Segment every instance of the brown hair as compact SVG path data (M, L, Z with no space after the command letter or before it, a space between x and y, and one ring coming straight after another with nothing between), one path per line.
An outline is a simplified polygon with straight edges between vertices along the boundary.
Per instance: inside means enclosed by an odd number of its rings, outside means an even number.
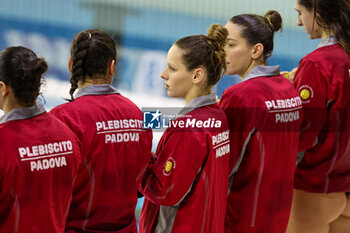
M42 76L48 68L46 61L42 58L38 58L36 54L31 50L24 47L19 46L17 47L9 47L4 50L0 54L0 80L11 87L14 93L16 100L21 104L25 106L30 106L35 105L36 99L40 92L40 87L42 83Z
M208 78L207 82L208 86L212 86L216 84L222 76L226 68L224 47L227 41L228 32L226 28L219 24L212 24L208 30L208 35L196 35L185 37L175 42L176 45L184 51L183 56L184 63L188 70L192 70L200 66L204 67L207 72L207 76Z
M86 77L92 77L96 74L100 74L105 75L109 64L111 60L116 60L117 55L115 42L112 37L105 32L95 29L89 29L81 32L76 35L72 43L71 50L72 70L72 74L70 79L71 87L69 92L73 101L73 95L78 86L79 80L84 82Z
M305 7L310 11L314 9L314 14L317 24L328 32L332 32L338 42L350 56L350 4L349 0L300 0L297 2Z
M270 10L263 16L252 14L243 14L232 17L230 20L233 23L239 25L243 27L243 29L241 33L241 37L245 38L250 45L254 45L260 43L264 46L263 57L265 62L272 54L274 43L274 33L282 29L282 19L279 13L274 10Z
M313 10L314 6L314 1L312 0L298 0L298 4L302 5L303 6L308 10L310 11Z

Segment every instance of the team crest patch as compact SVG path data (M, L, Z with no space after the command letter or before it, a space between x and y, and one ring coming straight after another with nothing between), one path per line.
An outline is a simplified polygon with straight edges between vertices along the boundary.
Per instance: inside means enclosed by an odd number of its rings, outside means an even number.
M304 90L301 90L300 95L303 100L305 100L309 99L310 95L310 91L306 89L302 89Z
M313 90L310 86L306 85L304 85L300 87L298 91L300 96L303 101L307 101L311 98L313 98L314 94Z
M170 175L175 168L176 167L176 163L174 159L171 156L165 163L163 170L163 174L166 176Z

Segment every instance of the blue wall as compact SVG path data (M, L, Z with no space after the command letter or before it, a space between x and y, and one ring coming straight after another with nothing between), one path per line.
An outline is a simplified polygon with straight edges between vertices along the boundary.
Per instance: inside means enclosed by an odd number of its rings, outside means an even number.
M68 80L67 61L69 57L70 44L75 34L82 30L94 27L95 13L91 8L79 5L79 1L73 0L32 0L28 1L18 0L5 1L0 0L1 5L0 12L0 49L13 45L23 45L31 48L41 56L45 57L49 64L48 76L62 80ZM161 70L165 65L164 61L167 51L175 40L191 34L205 34L210 24L215 23L226 23L217 19L194 16L185 14L164 12L155 10L134 8L124 17L122 31L114 33L119 43L119 54L117 79L119 87L132 91L139 91L147 93L154 93L165 95L165 91L156 90L163 85L158 81ZM272 65L281 64L281 70L290 70L298 65L299 60L306 54L316 48L318 41L310 41L302 30L287 28L281 33L276 33L274 54L268 62ZM219 96L226 87L240 80L236 77L224 77L217 86L217 91ZM140 79L143 84L144 90L138 86Z

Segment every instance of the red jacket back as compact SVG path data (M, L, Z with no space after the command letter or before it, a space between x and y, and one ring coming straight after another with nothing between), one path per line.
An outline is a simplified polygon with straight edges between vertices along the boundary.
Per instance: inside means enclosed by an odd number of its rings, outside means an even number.
M33 117L21 119L13 119L0 124L0 178L1 182L0 197L0 232L8 232L29 233L56 232L63 233L71 200L73 185L81 159L80 151L77 137L62 122L44 112Z
M303 105L305 113L305 118L303 123L299 149L302 159L297 167L295 181L295 188L311 192L323 193L338 192L350 192L350 58L332 36L323 41L322 46L302 59L298 67L298 70L295 76L294 84L303 100Z
M292 199L294 174L298 144L298 135L303 115L301 107L301 100L298 94L289 81L279 74L279 68L259 66L252 70L250 78L225 90L220 102L228 118L230 129L231 151L231 166L230 185L225 223L225 232L246 233L280 233L285 231L288 222Z
M102 87L90 86L85 93L73 101L54 108L51 113L64 122L78 135L82 145L82 153L85 166L78 176L73 195L72 205L69 214L67 224L67 232L74 232L83 229L90 232L106 231L111 232L137 232L136 223L134 212L137 202L137 188L151 155L152 133L143 129L143 115L136 105L121 95L114 92L108 95L109 86Z

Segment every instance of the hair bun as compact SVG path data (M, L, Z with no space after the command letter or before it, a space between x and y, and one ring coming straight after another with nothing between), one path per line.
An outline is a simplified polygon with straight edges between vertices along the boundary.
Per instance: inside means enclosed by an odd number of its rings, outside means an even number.
M275 10L271 10L267 12L266 12L264 16L265 20L268 22L269 26L272 30L276 32L280 30L282 30L282 18L280 14L276 11Z
M35 73L39 74L40 76L47 71L48 67L47 63L46 62L43 58L37 58L36 61Z
M228 32L226 28L219 24L212 24L208 30L208 36L207 34L208 39L214 40L220 47L222 47L226 44L227 40Z
M48 66L46 62L43 58L39 58L35 57L36 58L27 58L28 60L23 62L23 78L30 77L32 78L35 77L40 79L41 75L46 72L48 68Z

